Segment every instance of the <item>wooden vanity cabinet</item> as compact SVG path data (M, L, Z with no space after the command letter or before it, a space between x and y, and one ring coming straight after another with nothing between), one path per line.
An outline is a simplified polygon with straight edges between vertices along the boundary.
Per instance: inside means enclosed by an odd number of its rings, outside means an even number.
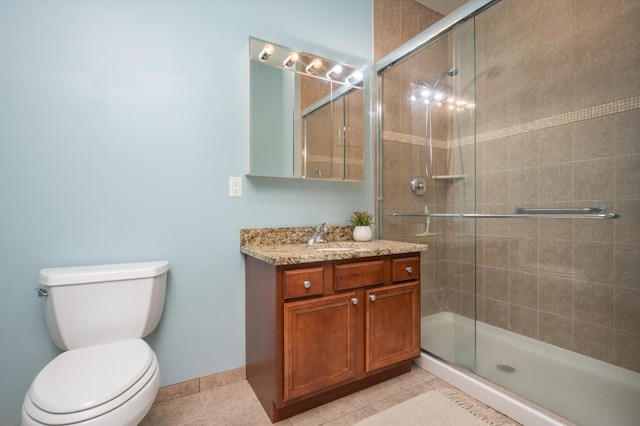
M341 260L299 265L275 266L249 256L246 257L246 341L247 379L270 418L275 422L401 374L410 371L412 359L419 356L420 317L419 252L360 259Z
M356 310L353 304L354 292L350 293L309 299L284 304L284 388L283 401L289 401L325 389L330 386L356 379Z

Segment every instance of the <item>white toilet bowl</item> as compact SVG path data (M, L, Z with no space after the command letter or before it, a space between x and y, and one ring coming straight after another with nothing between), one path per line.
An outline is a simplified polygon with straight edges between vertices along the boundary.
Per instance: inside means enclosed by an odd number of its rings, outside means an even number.
M160 376L157 359L151 348L141 339L130 339L111 343L66 351L50 362L35 378L25 397L20 424L24 426L31 425L91 425L120 426L137 425L150 409L159 388Z
M51 361L34 379L25 397L21 417L21 425L88 425L120 426L137 425L150 409L159 388L160 374L157 359L153 351L142 339L155 329L163 311L169 261L164 261L51 268L40 270L38 295L42 297L46 323L53 341L64 352Z

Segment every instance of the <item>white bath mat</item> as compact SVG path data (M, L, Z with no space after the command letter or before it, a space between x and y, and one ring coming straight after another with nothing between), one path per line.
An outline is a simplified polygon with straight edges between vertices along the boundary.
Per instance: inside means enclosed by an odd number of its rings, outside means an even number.
M357 423L357 426L486 426L490 424L478 418L463 408L448 399L437 391L429 391L370 417Z

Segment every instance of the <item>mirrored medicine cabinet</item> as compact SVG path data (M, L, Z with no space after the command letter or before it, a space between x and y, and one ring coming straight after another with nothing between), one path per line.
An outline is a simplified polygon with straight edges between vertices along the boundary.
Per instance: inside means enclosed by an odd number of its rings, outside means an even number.
M363 70L339 62L251 37L249 41L250 65L250 130L247 175L260 176L349 181L363 181L364 175L365 105Z

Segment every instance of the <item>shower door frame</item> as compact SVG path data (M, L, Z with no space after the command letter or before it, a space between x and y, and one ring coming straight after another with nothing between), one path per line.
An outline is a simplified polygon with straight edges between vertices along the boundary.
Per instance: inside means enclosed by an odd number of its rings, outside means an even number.
M383 58L374 65L377 77L377 171L378 176L377 185L377 215L383 215L383 171L382 158L383 134L382 127L383 73L390 72L397 65L414 56L423 52L429 47L453 34L455 29L475 18L475 16L501 0L478 0L469 2L437 22ZM476 355L475 326L470 341L467 336L462 338L466 346L470 345L473 349L470 353L465 350L454 350L455 354L451 359L443 353L436 352L435 355L444 357L447 362L475 370ZM382 239L382 217L377 232L378 239ZM425 343L421 337L421 352L426 353ZM472 135L475 139L475 124ZM412 214L401 214L401 216L412 216ZM475 82L475 71L473 71L473 79ZM477 296L474 290L474 301ZM476 320L475 312L472 319ZM414 216L423 216L421 213ZM455 215L457 219L462 216ZM463 327L460 331L464 334ZM475 118L471 119L475 122Z

